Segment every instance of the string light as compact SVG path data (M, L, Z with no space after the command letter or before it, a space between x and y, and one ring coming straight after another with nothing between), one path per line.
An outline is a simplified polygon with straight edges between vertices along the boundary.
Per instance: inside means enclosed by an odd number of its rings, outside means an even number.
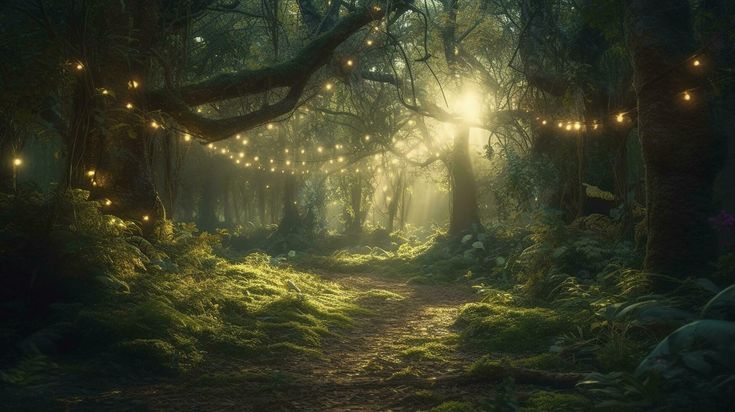
M332 83L326 83L324 87L327 91L331 91L333 87Z
M13 166L16 167L21 166L23 164L23 160L21 158L17 157L13 159Z
M189 142L191 139L191 135L187 133L186 132L183 136L184 141Z
M275 126L271 123L270 123L268 124L267 125L267 129L270 130L274 129Z
M128 102L125 107L129 110L132 110L134 107L132 103Z
M364 140L366 141L370 141L371 137L369 134L367 135L365 135Z
M112 205L112 201L110 199L106 199L104 202L105 206L110 206Z
M692 62L693 66L697 67L701 65L701 61L698 59L696 59Z
M625 118L625 114L624 113L620 113L616 116L616 120L619 124L620 123L624 122Z
M691 94L688 91L684 91L686 92L683 92L683 99L686 101L690 101L692 98Z
M150 126L154 129L157 129L161 126L154 120L150 122Z
M79 62L78 62L75 67L75 68L77 71L81 71L84 70L85 67L83 63Z
M352 59L348 59L346 62L346 64L348 67L352 67L354 64L354 63Z
M373 40L369 39L366 41L366 45L368 46L372 46L373 44Z
M143 221L148 222L150 219L151 218L147 215L145 215L142 217Z
M130 80L128 83L128 87L132 89L137 89L139 86L139 82L135 80Z

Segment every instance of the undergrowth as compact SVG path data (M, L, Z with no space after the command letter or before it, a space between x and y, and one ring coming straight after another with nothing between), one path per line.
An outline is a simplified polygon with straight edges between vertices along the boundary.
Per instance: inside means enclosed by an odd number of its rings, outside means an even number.
M0 242L3 252L0 260L9 286L2 293L2 316L10 321L0 331L0 340L5 348L0 362L2 382L17 384L30 383L54 366L52 358L66 364L103 364L107 374L123 369L169 374L190 370L212 354L249 358L298 352L319 356L319 346L324 338L335 333L335 328L351 326L351 316L361 311L355 302L365 299L394 299L398 297L376 291L360 294L306 273L291 269L286 263L261 253L239 257L223 246L220 234L197 233L192 225L181 224L171 228L168 239L152 243L140 236L140 229L135 223L102 213L101 204L87 200L87 192L75 190L56 198L45 198L39 195L6 196L2 198Z

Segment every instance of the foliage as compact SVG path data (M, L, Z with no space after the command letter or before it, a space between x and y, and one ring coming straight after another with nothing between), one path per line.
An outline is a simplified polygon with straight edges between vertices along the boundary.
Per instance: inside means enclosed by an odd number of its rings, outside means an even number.
M7 222L2 233L3 247L43 247L59 265L43 269L42 275L69 292L49 300L42 318L23 310L25 304L10 294L5 296L3 308L17 308L10 318L14 320L2 334L15 349L5 354L3 380L18 381L25 364L16 362L35 355L65 352L69 342L74 342L75 351L82 351L90 356L88 362L101 355L119 368L140 368L156 372L175 372L188 369L200 362L209 350L241 357L251 357L285 350L316 354L323 338L333 333L333 328L351 325L350 315L360 310L351 301L363 297L305 273L292 270L265 254L255 253L236 260L224 258L228 254L220 235L195 233L193 225L177 225L170 240L153 244L138 236L135 225L101 213L98 203L86 200L86 193L75 191L61 197L55 207L49 234L45 235L42 216L48 216L51 201L40 197L4 198ZM18 251L6 255L4 265L16 265L18 277L28 272L34 262L6 260L31 255ZM376 290L365 295L370 299L397 298ZM42 238L50 239L49 244L36 241Z

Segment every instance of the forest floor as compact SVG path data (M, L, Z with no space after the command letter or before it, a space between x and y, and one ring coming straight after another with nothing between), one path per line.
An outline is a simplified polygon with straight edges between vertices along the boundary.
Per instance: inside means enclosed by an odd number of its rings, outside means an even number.
M66 379L62 388L38 388L55 398L53 403L63 410L174 410L206 411L210 410L331 411L427 410L446 400L478 401L491 395L491 388L480 385L457 385L441 378L460 375L479 355L461 349L452 326L463 304L476 300L476 293L465 283L428 285L407 283L406 279L376 275L351 275L326 273L321 276L348 289L362 291L385 291L389 298L362 301L361 305L368 310L355 318L354 326L340 331L324 341L319 356L309 354L264 358L256 362L226 357L212 352L206 362L182 377L133 379L122 381L74 382Z

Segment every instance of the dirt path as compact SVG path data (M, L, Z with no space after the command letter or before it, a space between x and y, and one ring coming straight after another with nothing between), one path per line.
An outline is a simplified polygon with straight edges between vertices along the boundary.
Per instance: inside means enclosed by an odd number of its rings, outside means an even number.
M354 328L324 342L322 360L311 357L290 357L279 366L278 374L283 374L283 380L263 382L244 382L233 385L219 385L208 387L188 385L185 392L174 388L156 387L146 394L138 393L151 401L144 402L154 410L169 410L173 404L176 410L193 410L318 411L404 411L425 410L445 399L472 399L483 394L478 387L449 387L431 384L434 378L458 373L469 365L476 356L458 350L453 343L456 337L451 328L461 306L476 299L470 287L464 284L448 285L420 285L406 284L404 279L392 279L374 276L325 274L324 278L338 283L349 289L361 291L386 290L403 296L400 300L377 299L360 303L372 312L357 318ZM432 350L427 357L420 344L428 342ZM412 358L411 350L419 351Z
M328 342L324 349L326 359L317 362L295 363L295 369L321 383L317 388L302 387L291 403L293 409L314 410L417 410L418 404L433 402L425 386L419 387L406 383L417 379L404 379L418 377L430 384L431 379L458 373L472 361L472 355L457 351L453 344L455 335L451 327L462 305L476 298L467 285L407 285L401 280L389 280L366 276L330 275L330 279L353 289L362 290L381 289L400 294L404 299L375 302L368 306L375 314L358 320L357 327L338 341ZM441 388L442 392L451 391L456 396L456 388Z

